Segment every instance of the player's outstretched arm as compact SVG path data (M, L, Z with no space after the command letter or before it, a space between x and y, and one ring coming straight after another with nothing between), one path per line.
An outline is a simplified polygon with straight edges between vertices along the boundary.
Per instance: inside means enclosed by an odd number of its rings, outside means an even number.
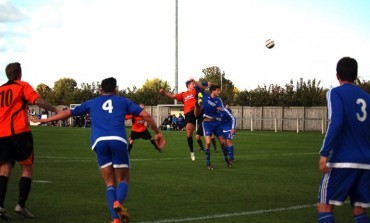
M31 121L35 123L45 123L59 120L69 118L71 115L71 110L63 110L65 111L61 111L55 115L49 117L45 119L32 119Z
M176 95L165 91L164 89L160 89L159 93L170 98L175 99L176 97Z

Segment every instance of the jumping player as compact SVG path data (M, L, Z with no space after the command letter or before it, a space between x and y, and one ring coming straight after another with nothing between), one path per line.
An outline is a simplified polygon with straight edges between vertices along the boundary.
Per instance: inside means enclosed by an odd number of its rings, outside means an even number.
M183 102L184 106L184 111L186 126L186 133L188 146L190 151L191 159L193 162L195 159L195 157L193 145L193 133L195 129L196 122L196 118L194 114L194 110L196 99L196 94L201 91L205 90L205 86L209 86L211 84L207 82L201 83L200 83L194 80L195 79L191 79L187 81L186 82L187 91L176 94L174 94L167 92L163 89L160 89L160 94L164 95L170 98L175 99L178 101Z

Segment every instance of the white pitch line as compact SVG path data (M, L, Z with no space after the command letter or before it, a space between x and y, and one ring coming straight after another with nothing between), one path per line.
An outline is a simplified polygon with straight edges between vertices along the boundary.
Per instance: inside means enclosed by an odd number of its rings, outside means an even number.
M41 180L32 180L32 183L51 183L51 181Z
M43 157L38 157L39 162L96 162L96 158L76 157L57 157L45 156ZM318 155L318 153L314 152L316 153L295 153L275 154L271 154L251 155L241 155L237 156L236 155L237 159L244 158L263 157L280 156L292 156L313 155ZM189 159L186 157L180 158L168 157L166 158L131 158L130 161L152 161L181 160L185 160Z
M239 216L255 215L274 212L279 212L293 210L308 208L315 206L317 204L310 205L303 205L287 207L286 208L266 209L258 210L245 212L235 213L222 214L212 215L197 217L186 218L178 219L167 219L152 221L148 221L138 222L141 223L165 223L180 222L184 222L195 221L219 218L225 218Z

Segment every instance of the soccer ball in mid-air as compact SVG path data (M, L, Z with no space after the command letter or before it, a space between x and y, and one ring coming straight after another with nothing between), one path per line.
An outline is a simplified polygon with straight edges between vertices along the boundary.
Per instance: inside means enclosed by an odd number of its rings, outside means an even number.
M265 44L268 49L272 49L275 45L274 41L271 39L267 39L269 40L266 40Z

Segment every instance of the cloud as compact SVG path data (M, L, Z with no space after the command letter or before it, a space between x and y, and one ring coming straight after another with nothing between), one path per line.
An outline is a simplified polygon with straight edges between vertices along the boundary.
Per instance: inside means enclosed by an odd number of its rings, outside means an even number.
M0 23L12 22L16 22L21 21L28 18L27 17L26 14L23 13L22 10L21 10L16 7L8 0L0 0L0 12L1 10L0 19Z
M29 20L29 16L22 9L18 8L14 5L8 0L0 0L0 12L1 10L0 19L0 52L25 52L25 45L29 36L29 32L26 24Z

